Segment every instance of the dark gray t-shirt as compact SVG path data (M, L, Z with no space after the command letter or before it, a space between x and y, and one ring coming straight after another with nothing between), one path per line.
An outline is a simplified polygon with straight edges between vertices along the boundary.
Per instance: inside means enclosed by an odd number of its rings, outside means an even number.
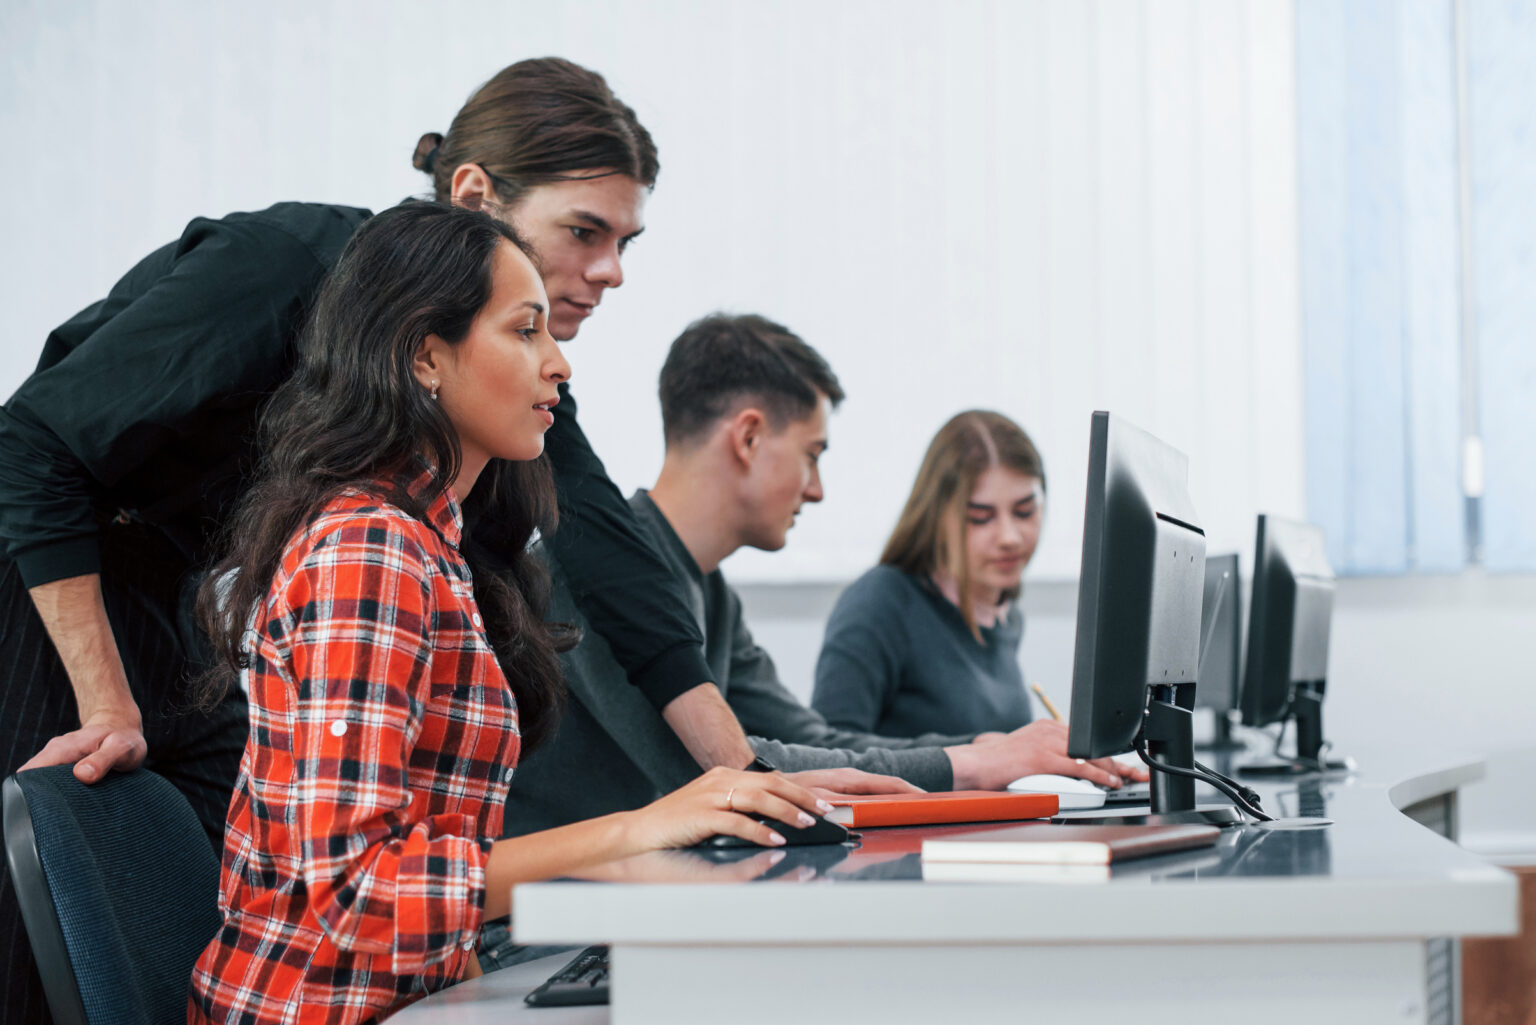
M1012 604L996 626L980 630L985 643L978 643L956 607L928 581L883 564L867 572L843 591L830 617L817 667L811 706L836 727L902 737L930 731L951 733L1013 730L1032 721L1018 656L1023 629L1021 612Z
M898 776L928 790L948 790L953 786L952 768L941 747L971 741L975 731L948 733L924 730L897 736L883 736L871 731L838 729L800 701L782 683L770 655L754 642L743 616L741 600L718 570L705 575L648 493L641 489L629 500L638 521L649 532L657 550L679 578L686 581L687 595L705 636L704 654L715 681L758 753L785 771L845 767Z

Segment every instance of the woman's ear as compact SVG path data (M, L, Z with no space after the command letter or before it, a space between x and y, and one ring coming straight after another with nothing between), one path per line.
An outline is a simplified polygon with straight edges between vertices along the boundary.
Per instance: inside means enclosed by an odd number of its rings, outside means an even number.
M479 210L487 204L500 206L500 201L495 191L494 183L487 172L477 164L465 163L458 166L452 174L450 186L450 198L453 205Z
M442 380L444 366L448 348L445 342L436 334L428 334L421 342L412 360L412 372L419 384L435 397Z

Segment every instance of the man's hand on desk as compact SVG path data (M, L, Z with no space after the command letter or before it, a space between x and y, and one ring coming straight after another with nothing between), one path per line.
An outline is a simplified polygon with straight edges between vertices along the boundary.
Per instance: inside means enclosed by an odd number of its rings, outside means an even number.
M782 773L786 778L828 800L833 800L840 796L894 793L922 794L926 791L897 777L874 774L850 768L839 768Z
M1080 777L1103 786L1118 787L1128 778L1133 781L1146 780L1145 766L1125 766L1110 759L1078 760L1067 755L1067 725L1053 720L1044 720L1031 723L999 738L944 748L952 763L955 789L1000 789L1021 776L1044 773Z

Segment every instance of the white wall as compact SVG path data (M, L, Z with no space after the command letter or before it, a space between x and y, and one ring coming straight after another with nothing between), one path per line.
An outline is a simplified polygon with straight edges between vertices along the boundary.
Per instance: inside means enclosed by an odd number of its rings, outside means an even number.
M1238 547L1258 510L1303 511L1297 335L1293 20L1290 2L1044 2L916 0L527 4L488 0L436 3L288 0L259 4L11 0L0 6L2 193L0 395L22 380L49 328L97 297L141 254L176 235L188 217L300 198L383 207L426 186L407 161L420 132L443 128L471 89L507 62L558 52L601 70L657 136L663 166L646 233L626 262L628 280L570 348L584 425L621 487L649 484L661 459L653 382L669 341L691 319L714 308L759 311L784 321L828 355L851 396L833 425L827 502L782 556L739 558L738 579L845 580L875 558L934 429L957 410L982 404L1010 413L1036 435L1055 485L1037 576L1076 576L1089 412L1112 409L1190 453L1195 498L1217 547Z
M174 236L189 217L297 198L385 206L426 186L407 161L420 132L441 129L476 84L517 58L558 52L603 71L658 138L663 168L646 235L626 262L627 280L571 348L584 423L621 486L647 484L660 459L659 426L650 386L668 342L689 319L714 307L757 310L783 319L828 355L850 391L826 463L828 501L805 515L785 553L736 557L727 568L737 581L832 581L831 587L759 591L804 605L792 614L759 608L758 630L795 679L808 681L824 611L837 587L874 559L931 432L955 410L985 403L1010 412L1037 435L1052 474L1051 517L1031 582L1027 666L1060 692L1070 677L1072 586L1077 563L1088 412L1115 409L1190 453L1194 496L1217 550L1249 550L1254 511L1303 513L1296 253L1293 14L1289 0L822 2L509 3L504 0L275 0L266 4L9 0L0 4L0 310L0 394L22 381L49 328L98 296L141 254ZM1469 577L1345 582L1340 592L1330 724L1341 744L1369 734L1475 751L1530 745L1532 659L1522 644L1536 610L1536 582Z

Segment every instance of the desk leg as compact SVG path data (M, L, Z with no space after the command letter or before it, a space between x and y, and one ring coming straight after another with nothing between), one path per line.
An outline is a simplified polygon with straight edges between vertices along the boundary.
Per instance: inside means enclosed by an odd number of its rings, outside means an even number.
M1462 1004L1460 969L1460 943L1452 937L1427 941L1426 947L1427 997L1429 1009L1429 1025L1460 1025ZM1402 809L1403 813L1428 829L1453 841L1457 840L1459 829L1459 794L1452 792L1425 799Z

